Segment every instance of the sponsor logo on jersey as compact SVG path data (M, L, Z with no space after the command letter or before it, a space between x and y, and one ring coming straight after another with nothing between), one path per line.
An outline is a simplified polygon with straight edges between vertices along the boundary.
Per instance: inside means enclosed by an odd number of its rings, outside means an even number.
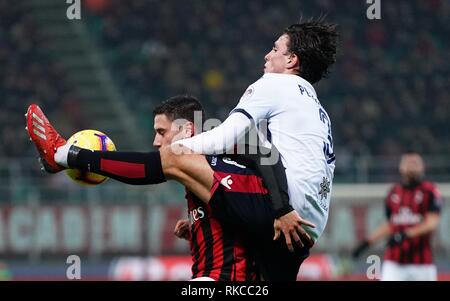
M394 225L411 225L419 223L422 219L422 215L415 213L412 212L410 208L406 207L400 207L398 213L394 213L391 218Z
M200 206L194 209L189 211L189 218L190 224L192 224L197 221L205 217L205 212L203 208L203 207Z

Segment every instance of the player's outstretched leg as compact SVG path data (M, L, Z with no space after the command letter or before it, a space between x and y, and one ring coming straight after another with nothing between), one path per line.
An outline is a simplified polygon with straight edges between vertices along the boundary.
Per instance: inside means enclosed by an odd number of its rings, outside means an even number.
M56 131L38 105L34 104L31 104L28 109L25 115L27 124L26 129L29 135L31 141L33 141L39 153L41 162L46 171L50 173L57 173L65 168L55 163L54 156L57 148L67 143L66 140Z

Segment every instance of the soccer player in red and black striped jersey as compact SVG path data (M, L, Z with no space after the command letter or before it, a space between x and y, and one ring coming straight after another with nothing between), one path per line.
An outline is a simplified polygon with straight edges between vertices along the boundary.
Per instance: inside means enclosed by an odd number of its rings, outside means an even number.
M388 243L386 248L382 270L381 280L437 280L437 270L434 264L431 245L431 235L437 229L439 222L439 216L442 204L440 193L434 184L424 179L425 166L423 160L419 154L412 152L404 154L400 161L399 169L402 179L401 183L395 184L389 192L385 201L386 215L388 220L372 233L354 252L355 257L359 256L368 246L389 235Z
M224 226L213 216L210 206L201 201L197 196L186 188L186 196L189 218L186 223L178 222L175 229L175 234L180 237L186 237L189 241L193 263L192 268L192 279L223 281L245 281L256 280L257 276L253 260L245 247L239 234ZM153 144L157 149L169 145L175 140L192 136L195 132L193 125L194 111L203 112L201 104L194 98L186 96L178 96L168 100L154 109L154 122L155 136ZM215 195L213 190L210 195Z
M217 281L252 281L257 279L256 268L253 260L238 233L231 231L227 227L223 227L219 221L213 216L210 206L206 205L201 201L192 193L187 190L186 197L188 204L190 229L188 229L191 254L193 262L192 269L192 279L206 280L211 279Z
M289 252L282 240L273 242L273 228L274 212L268 190L263 183L263 179L257 171L244 165L251 162L238 155L221 155L217 156L205 156L208 167L213 173L213 180L211 185L207 184L210 202L206 203L186 188L188 202L189 220L178 221L174 231L177 237L189 239L193 261L192 271L194 279L205 280L209 278L216 280L256 280L256 277L268 280L295 280L301 263L309 254L309 246L294 253ZM192 127L193 114L194 110L201 111L201 106L191 97L177 97L170 99L154 110L155 120L155 139L153 145L158 148L166 146L177 140L192 136L196 132ZM201 162L195 167L201 170ZM249 215L256 218L248 219ZM191 167L184 169L190 171ZM250 243L249 236L253 238Z

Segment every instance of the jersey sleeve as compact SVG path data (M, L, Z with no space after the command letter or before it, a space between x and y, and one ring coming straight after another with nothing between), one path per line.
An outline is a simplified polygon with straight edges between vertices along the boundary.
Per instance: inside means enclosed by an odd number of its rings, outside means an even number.
M391 210L387 202L385 202L385 210L386 218L389 220L391 216Z
M441 213L440 212L442 207L443 201L440 192L436 186L432 185L431 189L429 191L428 211L429 212Z
M271 81L268 79L263 77L248 87L237 105L229 114L237 113L241 113L245 115L250 119L251 119L257 124L262 120L269 119L273 111L276 100L272 95L274 89L271 88Z
M252 122L248 118L241 114L235 114L229 116L221 125L209 131L193 136L193 137L180 140L173 142L172 145L182 145L199 154L213 155L214 154L223 154L233 150L238 141L252 128Z
M391 198L394 193L395 189L395 185L394 187L392 187L386 197L384 202L385 206L385 210L386 218L389 220L391 216L392 211L391 209L390 202Z

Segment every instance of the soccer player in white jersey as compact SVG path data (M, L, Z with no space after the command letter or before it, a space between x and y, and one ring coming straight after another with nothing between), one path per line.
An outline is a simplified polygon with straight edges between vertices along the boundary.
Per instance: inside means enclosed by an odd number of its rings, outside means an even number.
M265 57L264 74L262 78L249 86L236 107L219 127L189 139L177 141L196 153L215 154L228 150L244 135L252 123L258 125L263 119L268 121L269 138L279 151L287 176L290 199L295 210L278 220L286 219L286 223L280 226L288 228L296 212L317 226L309 232L315 241L321 235L327 222L335 163L330 119L326 111L319 101L315 90L311 84L320 80L326 73L329 66L335 62L336 42L337 36L334 27L317 20L301 24L295 24L287 28L274 44L273 48Z
M170 178L181 182L202 201L211 205L217 218L248 235L249 247L253 249L263 278L267 280L295 280L300 265L309 254L309 249L322 233L327 221L335 160L330 119L319 101L312 85L325 76L329 68L335 61L337 38L335 27L319 19L289 26L275 43L273 48L265 57L264 76L248 88L240 102L223 124L213 130L152 153L107 152L90 151L66 144L39 109L28 109L28 131L40 154L45 169L50 172L57 172L67 168L76 168L101 174L129 184L158 184ZM266 142L271 142L273 148L278 149L282 160L275 161L273 171L277 177L267 177L267 168L257 165L264 181L276 181L281 194L288 189L290 201L275 209L272 202L256 197L248 201L242 201L239 197L243 187L236 184L234 177L240 178L239 174L218 173L211 168L217 159L211 158L209 164L204 156L195 153L213 154L222 153L230 148L252 127L264 119L268 121L269 134ZM223 159L225 163L245 169L247 163L252 164L245 156L231 156L231 159ZM40 128L35 128L31 118L37 114L44 121L45 139L35 133ZM219 202L210 196L212 189L221 197ZM276 240L280 235L281 231L290 250L283 245L284 241ZM288 187L283 187L281 179L287 180ZM267 185L272 196L273 186ZM180 156L180 149L187 154Z

